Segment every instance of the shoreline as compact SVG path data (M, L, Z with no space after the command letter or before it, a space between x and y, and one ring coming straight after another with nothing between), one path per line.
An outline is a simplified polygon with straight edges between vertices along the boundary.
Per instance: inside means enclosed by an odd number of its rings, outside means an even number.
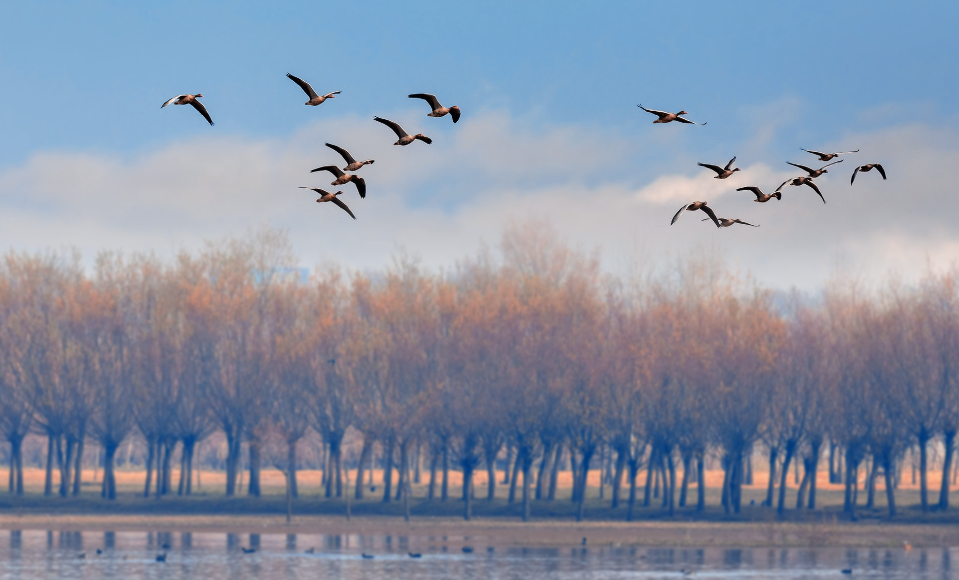
M596 521L576 522L543 520L507 522L489 519L464 520L450 517L414 517L408 523L400 519L364 516L350 519L327 516L295 516L289 525L283 517L274 515L194 516L8 514L0 514L0 529L99 532L179 532L247 534L382 535L405 537L411 546L448 545L456 547L469 543L477 546L547 548L582 547L583 537L590 547L715 547L723 548L770 547L790 548L813 547L903 548L906 542L913 547L943 547L959 545L959 526L946 524L856 523L831 521L783 522L678 522L653 521L623 522Z

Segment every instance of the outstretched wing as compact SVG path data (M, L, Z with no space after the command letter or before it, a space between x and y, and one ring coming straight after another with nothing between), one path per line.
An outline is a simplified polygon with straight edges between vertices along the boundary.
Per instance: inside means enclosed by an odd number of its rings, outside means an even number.
M213 127L214 123L211 118L204 105L194 98L190 103L209 123Z
M795 178L789 178L780 185L775 191L779 192L785 185L794 179Z
M427 101L433 110L438 109L442 107L438 100L434 95L425 93L418 93L416 94L411 94L407 97L412 98L417 98L422 99Z
M859 172L860 168L861 167L857 166L854 171L851 177L850 185L853 185L855 179L858 172Z
M294 82L307 94L310 99L316 98L318 96L310 84L303 80L287 72L287 77L291 79Z
M337 197L332 197L331 202L335 204L339 207L345 211L355 220L357 220L355 216L345 203Z
M675 120L681 123L690 124L694 124L704 126L707 124L706 122L702 123L697 123L682 117L678 116L677 116Z
M161 108L163 108L171 104L178 99L187 95L178 95L164 102L161 106Z
M407 134L399 124L390 120L383 118L378 117L374 117L374 120L390 127L394 131L398 138L401 138L407 136Z
M454 106L450 110L450 114L454 123L458 122L459 119L461 115L461 112L459 108Z
M755 195L758 200L764 195L760 188L753 186L748 186L746 187L737 188L736 192L737 191L751 191Z
M824 198L821 192L817 186L816 187L815 183L810 180L806 180L804 183L815 191L819 196L822 200L824 204L826 203Z
M820 171L830 166L840 163L844 161L843 159L839 159L839 160L829 163L820 168Z
M354 176L354 179L352 180L356 186L361 199L365 199L366 195L366 186L365 179L358 177Z
M811 150L807 150L803 148L799 148L803 151L819 156L824 156L828 154L819 151Z
M733 221L736 223L753 227L760 227L760 226L745 222L737 218Z
M680 216L689 206L689 204L686 204L680 208L673 217L671 221L670 225L673 225L678 220Z
M724 169L726 171L727 171L731 168L736 159L735 155L727 164Z
M704 205L699 208L710 217L716 225L717 227L721 227L720 223L716 215L712 210L712 209L705 205Z
M788 164L801 169L805 171L809 174L811 175L816 172L815 171L808 167L803 165L790 162L786 162Z
M639 104L638 107L649 113L656 115L661 118L669 114L669 113L662 111L648 109Z
M722 168L718 166L709 164L699 163L697 164L699 165L712 170L718 174L722 174L725 170Z
M318 194L322 196L330 195L329 194L329 192L323 189L311 187L303 186L298 187L302 189L307 189L313 191Z
M356 162L354 158L350 154L347 150L336 145L330 143L326 143L326 146L332 149L340 154L344 159L348 165Z
M311 170L311 172L330 171L334 176L338 178L344 174L339 168L333 165L328 165Z
M879 164L874 164L874 166L879 172L882 176L884 180L886 179L886 175L883 167Z

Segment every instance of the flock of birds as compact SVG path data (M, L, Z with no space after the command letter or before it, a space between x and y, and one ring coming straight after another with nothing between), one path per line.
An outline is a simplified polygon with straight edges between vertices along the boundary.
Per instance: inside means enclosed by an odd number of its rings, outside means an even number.
M327 142L326 146L338 153L347 164L341 169L335 164L327 165L313 169L310 173L328 171L335 177L330 185L335 186L345 185L352 182L356 187L361 200L366 198L366 180L355 173L365 165L374 163L373 159L358 161L344 148ZM427 93L409 94L409 98L424 99L429 105L432 111L426 116L439 118L449 114L455 124L459 120L461 112L458 106L443 107L435 95ZM399 123L375 115L374 120L390 128L397 135L397 140L393 145L406 146L418 140L428 144L432 144L432 139L420 133L413 135L408 134ZM206 108L198 99L203 97L202 93L177 95L162 104L161 109L169 105L190 105L200 113L211 126L215 124ZM341 91L334 91L321 95L317 94L309 83L287 72L287 77L299 86L310 99L303 104L310 106L317 106L341 93ZM342 209L355 220L356 217L349 207L338 196L344 194L342 190L331 192L321 188L304 186L300 189L309 189L318 195L317 203L330 202Z
M740 187L735 191L750 191L756 196L755 202L764 203L774 198L778 200L782 200L782 189L786 186L809 186L826 203L822 192L813 180L828 172L827 167L843 162L839 159L816 169L797 163L787 162L787 164L805 171L806 175L789 178L781 184L772 193L766 194L759 187L753 186ZM683 205L672 218L670 225L674 224L685 211L703 211L708 217L701 221L713 221L717 227L729 227L736 224L759 227L736 218L728 218L718 217L706 201L695 201ZM706 125L706 123L696 123L681 116L687 114L685 110L675 113L648 109L639 104L639 108L658 117L653 123L669 123L674 121L687 124ZM741 169L732 167L736 160L735 156L724 166L702 163L697 164L716 172L715 179L726 179ZM854 183L857 174L868 172L875 168L884 180L887 176L882 165L877 162L857 166L852 174L850 185ZM860 152L856 150L829 153L800 148L802 150L814 155L822 162L828 162L842 155Z
M837 152L824 152L800 148L827 164L817 169L804 165L787 161L788 164L804 171L806 175L789 178L768 194L755 186L740 187L735 191L748 191L754 194L758 203L764 203L774 198L781 201L783 188L787 186L808 186L826 203L824 196L814 180L829 171L828 167L841 163L844 159L832 160L842 155L858 153L860 149ZM347 149L331 143L325 144L340 155L346 164L342 169L335 164L326 165L313 169L310 173L326 171L330 172L334 178L330 185L338 187L353 182L361 199L366 197L366 181L356 173L364 166L375 163L373 159L357 161ZM712 221L719 229L739 224L754 227L758 226L736 218L718 217L706 201L695 201L683 205L673 216L670 225L674 224L685 211L702 211L708 216L701 221ZM455 124L459 120L461 112L458 106L443 107L435 95L427 93L409 94L409 98L424 99L432 109L427 116L440 118L449 114ZM432 139L420 133L411 136L395 121L376 116L374 120L390 128L398 136L394 145L407 146L418 140L428 144L432 144ZM162 104L161 108L171 105L192 105L212 127L213 121L208 111L198 99L203 97L202 93L177 95ZM316 107L342 92L336 90L319 96L309 83L287 72L287 77L299 86L310 99L303 104ZM696 123L684 117L686 110L673 113L646 108L639 104L641 109L657 117L653 124L676 122L703 126L707 123ZM301 189L307 189L319 194L318 203L330 202L342 209L355 220L356 216L338 196L344 194L342 190L331 192L321 188L302 186ZM702 163L697 164L716 173L715 179L727 179L741 169L733 166L736 160L735 156L724 166ZM879 162L856 166L851 176L850 185L854 183L857 174L877 170L885 181L887 172Z

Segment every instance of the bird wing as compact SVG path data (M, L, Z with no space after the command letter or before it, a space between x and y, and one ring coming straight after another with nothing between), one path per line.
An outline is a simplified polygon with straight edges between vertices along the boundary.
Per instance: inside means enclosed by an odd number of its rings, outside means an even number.
M800 148L801 150L819 156L823 156L828 154L821 152L813 150L807 150L803 148Z
M806 166L790 162L786 162L788 164L801 169L805 171L809 174L811 175L816 172L810 168Z
M307 94L310 99L316 98L318 96L312 87L309 83L287 72L287 77L289 78L294 82Z
M178 95L168 100L161 105L161 109L171 104L178 99L187 95Z
M736 192L737 191L749 191L753 192L758 199L764 195L760 188L753 186L749 186L745 187L737 188Z
M408 135L398 123L391 121L387 119L378 117L374 117L374 120L390 127L396 134L400 138Z
M721 227L718 219L716 215L710 207L704 205L699 208L705 213L713 220L717 227Z
M712 170L718 174L722 174L725 170L715 165L700 163L697 165L702 166L708 168Z
M682 213L688 208L690 204L686 204L680 208L674 216L671 221L670 225L673 225L679 218Z
M355 220L357 220L355 216L345 203L337 197L332 197L331 202L335 204L339 207L345 211Z
M190 103L209 123L213 127L214 123L211 118L204 105L194 98Z
M441 108L442 106L434 95L425 93L418 93L416 94L410 94L408 98L417 98L426 100L429 104L433 110Z
M459 108L458 107L454 107L450 109L450 114L454 123L458 122L459 118L460 118L461 112Z
M849 151L837 152L836 155L852 153L858 152L861 150L853 150Z
M706 122L702 123L697 123L682 117L678 116L677 116L675 120L682 123L689 124L695 124L704 126L707 124Z
M726 171L727 171L731 168L736 159L735 155L727 164L724 169Z
M840 159L839 160L829 163L820 168L820 171L830 166L843 162L845 160Z
M424 142L428 144L432 144L432 139L424 135L419 135L415 136L415 138Z
M743 221L737 218L737 219L734 220L735 223L738 223L744 225L755 227L759 227L760 226L749 223Z
M330 166L325 166L321 167L311 170L311 172L325 171L329 171L337 178L345 174L340 169L333 165L328 165Z
M669 114L669 113L662 111L648 109L639 104L638 107L649 113L659 116L660 118L665 116Z
M851 177L850 185L853 185L855 178L861 167L857 166L854 171Z
M309 187L305 186L301 186L298 188L307 189L313 191L322 196L329 195L329 192L320 188Z
M325 98L330 98L332 95L341 94L341 91L334 91L324 95Z
M874 166L879 172L882 176L884 180L886 179L886 175L883 167L879 164L874 164Z
M365 179L360 177L354 176L352 180L356 186L361 199L365 199L366 195L366 186Z
M348 164L356 163L356 161L350 154L347 150L336 145L330 143L326 143L326 146L332 149L340 154Z
M820 197L824 203L825 204L826 203L824 198L821 192L817 186L816 187L815 183L810 180L807 180L803 183L813 189Z

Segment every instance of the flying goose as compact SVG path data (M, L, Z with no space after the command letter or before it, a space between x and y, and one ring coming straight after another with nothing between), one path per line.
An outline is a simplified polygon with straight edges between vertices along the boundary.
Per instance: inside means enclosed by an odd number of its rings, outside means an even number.
M366 185L364 179L356 175L345 173L335 166L330 165L321 167L311 170L311 172L325 171L329 171L335 176L335 180L330 184L337 186L352 182L356 185L360 197L365 199L366 195Z
M357 220L355 216L345 203L336 197L344 192L338 191L334 193L331 193L319 188L300 186L303 189L308 189L314 191L321 197L315 201L318 203L329 202L333 203L345 211L355 220ZM313 553L313 548L310 548L306 553Z
M803 148L799 148L802 150L812 154L818 156L820 161L827 162L836 157L843 154L859 152L859 150L846 151L840 152L830 153L826 153L813 150L807 150Z
M336 91L320 96L316 93L310 84L295 76L287 72L287 77L297 84L307 95L310 99L303 104L311 106L316 106L322 104L325 100L335 98L335 95L341 93L341 91Z
M760 227L757 225L752 224L739 220L738 218L734 219L724 218L718 218L719 222L719 227L729 227L735 224L740 224L755 227ZM700 221L709 221L710 218L704 218Z
M214 124L209 114L203 104L196 99L204 97L200 92L196 94L186 94L178 95L168 100L161 105L161 109L171 104L178 105L191 105L208 121L211 126Z
M374 163L374 160L371 159L360 162L356 161L347 150L330 143L326 143L326 146L334 150L340 154L348 164L343 169L343 171L357 171L365 165Z
M808 173L808 177L813 178L819 177L823 174L828 172L826 167L837 164L842 162L841 158L840 160L829 163L817 170L814 170L806 166L790 162L786 162L788 164L801 169Z
M698 165L712 170L718 174L713 178L720 179L725 179L732 175L735 172L740 170L739 168L731 169L732 166L736 159L735 155L727 164L724 168L715 165L700 163Z
M825 205L826 202L821 192L809 176L800 176L798 177L788 179L781 184L777 190L777 191L787 184L794 186L806 185L813 189L820 197Z
M875 167L885 181L886 175L884 169L880 164L876 163L872 163L870 164L862 165L857 167L854 171L851 178L850 185L852 185L858 172L866 172L870 171Z
M455 123L460 119L461 112L458 106L446 107L442 106L434 95L425 93L419 93L415 94L410 94L408 98L418 98L426 100L433 110L426 116L435 117L442 117L449 113L454 123Z
M707 202L703 201L697 201L686 205L685 205L679 209L672 219L670 225L673 225L679 218L683 211L692 211L701 210L709 216L718 227L721 227L717 217L710 207L707 207Z
M417 134L412 136L406 133L401 126L397 123L384 118L374 117L374 120L390 127L395 132L399 139L393 144L405 146L418 139L428 144L432 143L431 139L421 134Z
M708 123L696 123L680 116L688 114L684 110L677 113L670 113L662 111L648 109L639 104L638 107L649 113L656 115L659 118L653 122L654 124L659 123L668 123L673 121L677 121L681 123L690 124L705 125Z
M751 191L756 197L755 202L765 203L766 202L773 198L780 200L782 199L781 191L778 189L770 194L764 194L760 188L754 186L740 187L735 191Z

